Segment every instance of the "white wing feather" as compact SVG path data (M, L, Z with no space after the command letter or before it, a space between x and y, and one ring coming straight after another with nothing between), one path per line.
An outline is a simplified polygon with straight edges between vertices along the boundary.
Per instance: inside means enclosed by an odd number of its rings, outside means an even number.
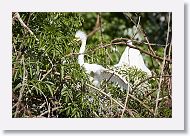
M116 67L120 67L126 65L130 67L134 66L139 69L145 72L150 76L152 75L151 72L146 66L144 62L143 58L139 50L131 48L130 48L127 46L122 55L118 64L114 65ZM130 45L132 45L132 42L127 43Z
M96 64L92 64L84 63L83 67L85 68L86 72L86 73L90 74L93 73L93 78L90 78L93 83L95 86L99 86L101 82L101 81L106 80L110 83L111 82L112 82L119 85L123 90L128 90L128 83L125 78L120 75L117 73L111 70L109 70L100 65Z
M120 86L122 90L128 90L128 86L129 84L124 77L123 77L117 73L113 71L109 70L105 69L107 70L101 71L100 75L95 74L94 77L95 82L97 79L99 82L99 83L104 80L108 81L110 83L114 83Z

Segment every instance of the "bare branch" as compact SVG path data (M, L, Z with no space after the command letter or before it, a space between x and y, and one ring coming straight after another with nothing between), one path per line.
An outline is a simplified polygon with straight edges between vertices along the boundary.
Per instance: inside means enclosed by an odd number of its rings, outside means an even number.
M17 12L16 12L14 17L17 18L17 19L26 30L33 36L34 36L35 40L38 41L40 40L38 39L37 38L31 30L24 22L21 18L19 13Z
M148 44L147 44L149 49L154 56L155 54L155 53L150 44L148 43L150 43L147 36L146 35L145 30L144 32L144 28L143 30L141 26L140 23L138 28L139 30L143 35ZM124 15L125 17L130 19L133 24L137 26L136 22L128 15L124 13Z
M161 66L160 78L158 88L156 100L156 104L154 113L154 117L156 117L158 113L158 106L159 98L161 90L161 86L163 78L164 67L165 65L166 55L166 51L168 46L168 42L170 27L170 14L172 13L169 13L168 22L168 27L167 36L166 45L164 51L164 59Z
M96 33L100 28L100 16L101 15L97 14L97 18L96 23L93 29L87 36L88 37L89 37Z

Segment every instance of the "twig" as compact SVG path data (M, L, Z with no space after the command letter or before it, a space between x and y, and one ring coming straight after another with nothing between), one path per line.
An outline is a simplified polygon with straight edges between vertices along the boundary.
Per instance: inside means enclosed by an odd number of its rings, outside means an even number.
M51 69L46 72L48 73L45 73L41 79L38 80L40 81L44 80L47 75L51 72L53 68L51 68Z
M97 14L97 18L96 23L93 29L87 36L88 37L92 36L93 34L97 32L100 28L100 20L99 22L100 18L99 14Z
M30 116L28 117L32 117L32 116L31 112L29 108L25 108L25 104L21 102L20 101L20 106L25 110L27 110L25 112ZM12 98L16 100L14 101L18 101L18 99L14 93L12 91ZM17 102L16 104L12 106L12 110L13 109L17 106Z
M160 78L159 83L157 94L156 100L156 104L154 112L154 117L156 117L158 113L158 107L159 97L161 90L161 84L163 79L163 75L165 63L166 57L166 52L168 45L169 32L170 28L170 14L169 12L168 23L168 29L167 34L166 45L164 51L164 59L161 66Z
M27 79L26 70L25 68L24 55L22 57L23 71L23 76L22 87L21 87L19 96L16 106L15 116L13 117L17 117L17 113L18 115L20 105L23 95L26 84L25 83Z
M158 60L163 61L163 58L159 56L154 55L149 52L145 51L140 48L136 46L132 46L125 43L127 42L118 42L114 43L112 42L109 44L105 44L107 45L100 46L92 50L90 50L85 53L70 53L64 56L67 57L75 55L86 54L96 52L94 51L98 50L102 48L106 48L109 47L113 45L125 45L130 47L131 48L137 49L138 50L143 53L148 55ZM164 60L168 61L171 65L172 61L172 60L167 58Z
M128 84L128 91L127 92L125 101L123 110L122 111L121 117L122 119L124 114L126 107L127 109L127 105L129 93L130 89ZM127 73L127 77L128 83L130 80L129 73L128 75ZM130 66L129 52L129 48L128 50L128 60Z
M160 78L160 76L152 76L150 77L149 77L143 80L136 85L132 90L133 91L140 85L145 82L153 78ZM172 77L172 75L162 75L162 77Z
M93 113L97 118L100 118L94 110Z
M102 26L102 22L101 13L99 13L99 18L100 30L101 40L101 44L103 44L103 37Z
M107 94L103 91L101 90L103 89L99 89L89 84L85 84L88 86L98 91L109 98L110 100L115 102L117 104L122 108L124 109L124 106L116 100L109 95ZM130 116L134 117L134 116L130 110L126 109L125 109L129 114Z
M135 43L139 44L143 44L148 45L148 43L147 42L139 41L134 39L122 38L116 38L112 40L112 42L123 41L128 42L126 41L130 40ZM165 47L165 45L152 43L149 43L149 45L159 47Z
M21 18L18 12L16 12L14 17L18 19L18 20L25 29L33 36L34 36L35 40L39 42L39 38L38 40L37 38L31 30L24 22Z
M54 66L53 63L49 57L50 56L47 56L49 61L50 62L52 66L51 69L47 71L47 73L43 75L43 77L39 80L41 81L51 72Z
M134 38L138 32L139 22L140 24L140 17L141 19L140 15L138 18L138 22L136 26L136 32L134 34L131 39L135 39Z
M87 83L86 85L100 92L104 95L108 97L109 99L113 101L117 104L122 108L124 108L124 106L116 100L115 99L111 97L100 89L97 88Z
M149 49L153 55L156 55L154 51L149 43L150 43L147 36L146 35L145 31L144 30L143 28L142 30L140 23L138 28L139 30L143 35L148 44L147 44ZM130 19L133 24L137 26L136 22L128 15L125 13L124 14L125 17Z
M98 91L109 98L109 99L113 101L117 104L122 108L124 108L124 106L116 100L115 99L111 97L100 89L97 88L89 84L85 84L88 86ZM134 96L130 94L128 94L130 97L137 101L143 106L147 109L148 109L148 111L152 113L153 114L154 114L152 110L145 104L137 98ZM127 109L126 109L130 115L134 117L134 115Z
M129 95L130 97L137 101L147 109L150 113L154 114L153 110L152 110L146 105L144 103L134 96L130 94Z
M50 104L49 102L48 107L48 118L50 118L51 109Z
M34 12L30 12L29 15L26 25L28 26L29 24L30 19L33 13Z
M118 45L124 44L131 48L133 48L139 50L141 52L153 57L154 58L159 60L162 61L164 60L163 58L155 55L149 52L145 51L138 47L134 46L132 46L125 43L127 42L116 42L118 43L113 43L111 44ZM173 62L169 59L165 58L165 60L169 62L170 63L171 63Z
M42 117L50 112L48 111L50 110L48 110L44 112L38 116L37 115L38 118ZM61 106L53 108L52 107L52 112L57 110L58 109L63 107Z
M114 72L113 72L110 77L106 80L105 85L105 86L104 86L100 89L103 90L105 89L107 82L108 83L113 76L114 74Z

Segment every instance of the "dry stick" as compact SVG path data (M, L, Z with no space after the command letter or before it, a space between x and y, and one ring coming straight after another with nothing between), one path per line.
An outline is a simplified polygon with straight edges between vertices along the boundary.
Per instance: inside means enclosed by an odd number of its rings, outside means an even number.
M52 70L54 66L53 63L49 57L50 56L47 56L49 61L50 62L52 66L50 70L47 71L47 74L46 72L40 80L41 82L44 78L45 80L45 78Z
M25 108L25 104L21 102L20 101L20 106L25 110L26 110L26 111L28 114L30 118L32 116L31 111L27 108L28 109ZM18 99L14 93L12 91L12 98L16 100L14 101L18 101ZM12 110L13 109L17 106L17 102L16 104L12 106Z
M113 101L117 104L122 108L124 108L124 106L116 100L107 94L103 91L101 90L103 89L99 89L89 84L85 84L88 86L100 92L104 95L108 97L111 101ZM130 110L126 109L128 112L130 116L135 117L131 112Z
M140 24L140 19L141 17L139 15L138 22L136 28L136 32L134 34L131 39L135 39L134 38L138 32L139 22Z
M50 108L50 104L49 102L48 109L48 119L50 117L51 107Z
M15 62L16 62L17 62L20 57L22 53L20 51L18 54L16 53L17 54L16 57L17 55ZM14 75L16 70L15 71L16 67L16 63L15 64L13 66L12 71L12 75Z
M128 97L129 93L130 89L129 91L130 87L129 89L129 83L128 85L128 89L125 101L123 110L122 111L121 118L123 118L124 113L126 108L127 108ZM129 52L129 48L128 50L128 60L130 66ZM127 77L128 83L130 80L129 75L128 73Z
M93 113L97 118L100 118L94 110Z
M154 112L154 117L156 117L158 113L158 107L159 97L161 90L161 84L163 79L163 75L165 63L166 56L166 52L168 44L168 40L169 36L170 26L169 27L170 23L170 14L169 12L168 23L168 29L167 34L166 45L164 51L164 59L162 63L160 75L159 85L158 88L156 100L156 104Z
M152 54L155 55L156 55L154 51L150 45L149 42L148 37L147 37L145 32L141 27L141 26L140 24L138 28L139 30L143 35L148 44L148 47ZM134 25L136 25L135 21L129 16L126 14L124 14L126 18L126 15L131 21Z
M35 40L38 41L39 41L32 31L31 30L23 21L20 16L18 12L17 13L16 11L15 16L24 28L33 36L34 36Z
M51 69L47 71L47 74L46 72L40 80L41 82L44 78L45 80L45 77L52 71L52 67Z
M173 53L171 53L172 49L172 45L170 43L169 46L170 44L169 51L168 58L171 59L171 56L169 56Z
M50 70L48 70L46 74L44 74L42 78L40 80L41 82L44 78L45 79L46 76L52 71L53 67L54 66L52 61L50 59L48 55L48 59L52 66ZM47 98L43 92L41 92L44 97L46 101L48 110L49 112L48 117L50 113L50 104L47 99Z
M33 13L34 12L30 12L29 15L26 25L28 26L29 24L30 19Z
M141 52L151 56L156 59L162 61L164 60L170 62L168 63L172 63L172 61L170 59L164 58L154 55L153 54L143 50L141 48L134 46L132 46L125 43L127 42L116 42L118 43L113 43L111 44L118 45L124 44L131 48L133 48L139 50Z
M112 40L112 42L121 41L126 41L126 43L129 39L130 41L132 39L125 38L116 38ZM138 44L143 44L148 45L148 43L147 42L143 42L133 39L132 40L132 42L134 42ZM159 47L157 46L161 47L165 47L165 45L152 43L149 43L149 45L154 46L156 46Z
M149 77L143 80L136 85L132 90L132 92L141 84L153 78L160 78L160 76L153 76ZM162 75L162 77L172 77L172 75Z
M171 89L172 91L172 79L170 77L169 82L169 95L171 99L172 92ZM171 54L172 48L172 46L170 42L169 53L168 57L169 56L169 57L167 58L171 59L171 56L170 56L172 53ZM172 42L172 41L171 40L171 42Z
M64 56L67 57L75 55L85 54L92 53L99 49L104 48L111 47L109 46L116 45L125 45L131 48L137 49L138 50L143 53L148 55L158 60L163 61L164 59L162 57L154 55L148 52L143 50L140 48L136 46L132 46L125 43L127 42L119 42L115 43L111 42L110 44L107 44L103 46L98 47L92 50L88 51L85 53L70 53ZM171 64L172 62L172 60L167 58L164 60L167 61Z
M87 83L86 85L100 92L104 95L108 97L109 99L113 101L117 104L122 108L124 108L124 106L116 100L115 99L111 97L100 89L97 88Z
M53 64L48 55L48 60L49 60L52 66L51 69L46 72L48 73L45 73L41 79L39 77L39 81L40 81L44 80L47 75L51 72L53 68ZM47 109L49 109L49 103L46 96L45 95L41 90L41 92L45 99L47 105ZM31 90L36 87L34 86L31 88ZM37 87L36 89L38 89Z
M155 56L156 56L156 54L152 48L149 41L147 36L144 30L141 26L140 24L138 28L139 30L143 35L148 44L147 45L150 52L152 54ZM128 15L124 14L127 19L126 15L127 16L129 17L127 18L131 18L129 19L134 23L132 24L136 25L135 21L129 16ZM154 64L152 59L151 57L151 61L154 67ZM161 65L159 61L156 60L159 65Z
M93 34L97 32L100 28L100 20L99 22L100 18L99 14L97 14L97 18L96 23L93 29L87 36L88 37L92 36Z
M121 118L123 118L125 110L127 107L127 105L129 93L130 89L129 91L129 86L128 84L128 89L126 97L124 106L121 116ZM136 32L131 39L133 39L138 32L138 30L137 32L139 25L140 21L140 17L139 15L138 22L136 28ZM129 52L129 48L128 50L128 60L130 66ZM129 77L129 73L127 77L128 79L128 81L130 81Z
M46 102L45 102L39 106L39 109L43 108L45 106Z
M99 18L100 30L101 40L101 44L103 44L103 37L102 26L102 22L101 13L99 13L100 20Z
M16 107L15 116L13 117L17 117L17 115L19 111L18 112L20 105L23 95L25 87L25 83L27 79L26 74L25 64L24 59L24 54L22 57L23 71L23 76L22 87L21 87L19 96Z
M137 101L147 109L150 113L154 114L153 110L149 109L151 108L145 104L137 98L134 96L130 94L129 95L130 97Z
M48 110L44 112L38 116L37 115L38 118L42 117L50 112L48 111L50 110ZM58 109L63 107L61 106L53 108L52 107L52 112L57 110Z
M102 21L101 12L97 14L99 14L99 18L100 30L99 28L100 32L101 42L100 44L102 47L103 43L103 38L102 25ZM106 62L107 65L107 59L108 61L107 56L112 60L112 59L106 48L104 48L106 55L106 60L105 58Z
M112 112L112 107L113 106L112 102L113 104L112 99L110 99L110 114L109 112L110 116Z
M115 100L115 99L111 97L100 89L97 88L89 84L85 84L88 86L100 92L104 95L108 97L109 99L113 101L117 104L122 108L124 108L124 106L120 103L116 101L118 100ZM143 106L150 112L153 114L154 114L152 110L145 104L137 98L134 96L130 94L129 95L130 97L137 101ZM130 112L127 108L126 110L129 112L130 115L134 117L134 116L131 112L131 110Z

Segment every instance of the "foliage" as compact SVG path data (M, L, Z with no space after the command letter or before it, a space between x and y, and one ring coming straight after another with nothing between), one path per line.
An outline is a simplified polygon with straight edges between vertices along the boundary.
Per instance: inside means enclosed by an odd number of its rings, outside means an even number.
M27 29L21 25L18 19L15 19L15 13L13 13L12 42L12 89L13 93L12 108L12 117L56 117L60 118L81 117L85 118L104 117L121 117L125 100L127 95L127 91L122 91L117 85L109 84L105 81L101 84L101 88L91 88L92 84L89 80L89 77L77 62L78 53L80 47L80 43L74 40L74 35L77 30L83 30L89 34L94 30L93 34L88 37L87 46L85 57L85 62L101 64L105 67L109 68L118 62L125 47L121 43L118 46L111 44L113 39L122 37L134 40L138 47L144 50L148 50L145 38L143 34L136 30L136 25L138 22L138 17L141 16L140 24L151 43L159 44L152 47L156 54L154 55L164 58L164 46L159 45L166 45L166 40L171 44L171 30L167 40L168 18L168 13L27 13L23 13L19 13L21 18L34 34L33 36ZM158 114L155 116L154 113L159 85L162 61L158 60L151 56L143 53L145 62L153 73L153 77L147 80L148 76L141 71L133 67L125 69L119 70L118 73L123 74L126 78L131 77L129 81L133 89L129 93L127 105L127 109L124 113L124 117L168 117L172 117L171 92L171 64L166 61L162 78L158 109ZM167 52L167 58L171 58L171 52L168 47ZM102 47L108 44L112 46ZM131 21L132 18L136 24ZM118 103L122 104L119 107ZM135 37L132 36L136 33Z

